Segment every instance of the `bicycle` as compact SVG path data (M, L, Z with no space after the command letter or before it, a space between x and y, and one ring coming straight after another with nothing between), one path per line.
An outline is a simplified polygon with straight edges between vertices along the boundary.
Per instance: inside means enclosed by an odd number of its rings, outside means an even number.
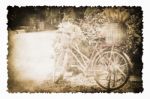
M64 54L59 56L65 56L61 59L59 60L58 58L57 62L59 63L60 61L61 60L61 63L60 63L63 68L62 70L63 70L62 76L65 71L65 67L67 66L71 67L75 67L82 72L85 77L94 77L95 82L101 87L105 89L110 91L113 90L118 89L124 86L128 80L130 73L130 67L132 64L128 55L125 53L118 50L117 51L116 45L107 46L103 46L105 45L101 43L96 43L93 45L92 46L88 42L88 46L90 46L93 51L92 52L92 53L88 56L82 52L77 43L72 44L68 47L67 47L65 52L62 53ZM68 55L71 55L72 60L68 58Z

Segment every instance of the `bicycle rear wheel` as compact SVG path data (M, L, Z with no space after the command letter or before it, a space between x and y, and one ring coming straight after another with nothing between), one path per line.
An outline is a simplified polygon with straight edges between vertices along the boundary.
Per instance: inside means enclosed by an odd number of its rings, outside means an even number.
M94 76L95 80L99 86L100 85L103 88L109 90L114 90L120 88L127 82L129 75L129 65L128 61L124 55L117 51L106 51L102 53L97 56L94 63L94 67L95 71L94 74L95 74Z

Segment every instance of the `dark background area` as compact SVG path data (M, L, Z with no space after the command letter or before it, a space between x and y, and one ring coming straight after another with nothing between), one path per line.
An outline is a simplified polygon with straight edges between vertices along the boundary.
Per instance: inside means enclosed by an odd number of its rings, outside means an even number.
M33 27L35 25L41 23L39 22L44 22L44 29L56 28L59 23L61 22L65 15L65 17L73 18L73 20L79 20L79 19L84 17L84 12L86 8L85 6L84 8L82 7L78 8L74 7L55 7L39 6L33 7L35 6L25 7L18 7L16 6L12 7L10 6L6 9L8 9L8 29L12 29L12 30L20 28L22 26L26 26Z

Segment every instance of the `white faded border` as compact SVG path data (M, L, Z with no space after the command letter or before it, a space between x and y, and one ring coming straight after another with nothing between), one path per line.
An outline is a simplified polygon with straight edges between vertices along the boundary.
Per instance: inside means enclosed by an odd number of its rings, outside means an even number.
M150 27L149 23L150 21L150 13L149 8L150 10L149 0L0 0L0 99L17 99L15 98L21 99L19 98L26 99L31 99L29 98L39 99L44 98L42 99L58 98L69 99L71 98L76 99L80 98L81 99L93 99L95 98L108 99L112 98L117 99L126 99L133 98L138 99L150 97L150 72L150 68L149 64L150 60L150 35L149 31ZM112 94L105 93L101 93L89 94L91 93L86 94L80 93L74 94L70 93L64 94L63 93L59 94L51 93L53 94L47 93L49 94L43 93L37 93L33 94L25 93L17 93L11 94L7 92L7 81L8 77L7 70L7 53L8 55L7 48L8 37L7 30L7 6L10 6L8 5L13 6L41 6L45 5L50 6L64 6L62 5L69 6L78 6L76 7L83 6L141 6L144 13L143 16L143 20L144 24L143 33L144 40L143 45L144 43L143 49L144 47L143 60L144 64L143 71L143 79L144 89L143 93L135 94L134 93L118 94L110 93Z

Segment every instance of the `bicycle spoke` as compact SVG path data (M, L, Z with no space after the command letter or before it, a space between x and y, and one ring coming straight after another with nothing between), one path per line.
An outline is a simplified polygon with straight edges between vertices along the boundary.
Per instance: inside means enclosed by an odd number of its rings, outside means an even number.
M119 64L120 60L119 62L119 57L117 55L115 58L115 64Z
M115 68L125 77L123 78L126 78L126 74L118 67Z
M120 59L120 60L118 64L126 63L125 62L125 60L121 58Z
M107 66L106 62L107 64L107 59L104 55L102 58L103 59L101 59L97 62L101 62L98 64L102 64L104 67L102 68L107 67Z
M117 85L118 74L115 69L115 84Z
M105 62L104 57L101 58L97 61L103 64L104 60Z
M103 72L105 73L99 73L95 76L99 77L99 79L100 81L102 77L103 78L109 74L107 73ZM106 79L105 78L105 80L106 80Z
M125 67L129 64L126 63L125 64L118 66L121 67Z

